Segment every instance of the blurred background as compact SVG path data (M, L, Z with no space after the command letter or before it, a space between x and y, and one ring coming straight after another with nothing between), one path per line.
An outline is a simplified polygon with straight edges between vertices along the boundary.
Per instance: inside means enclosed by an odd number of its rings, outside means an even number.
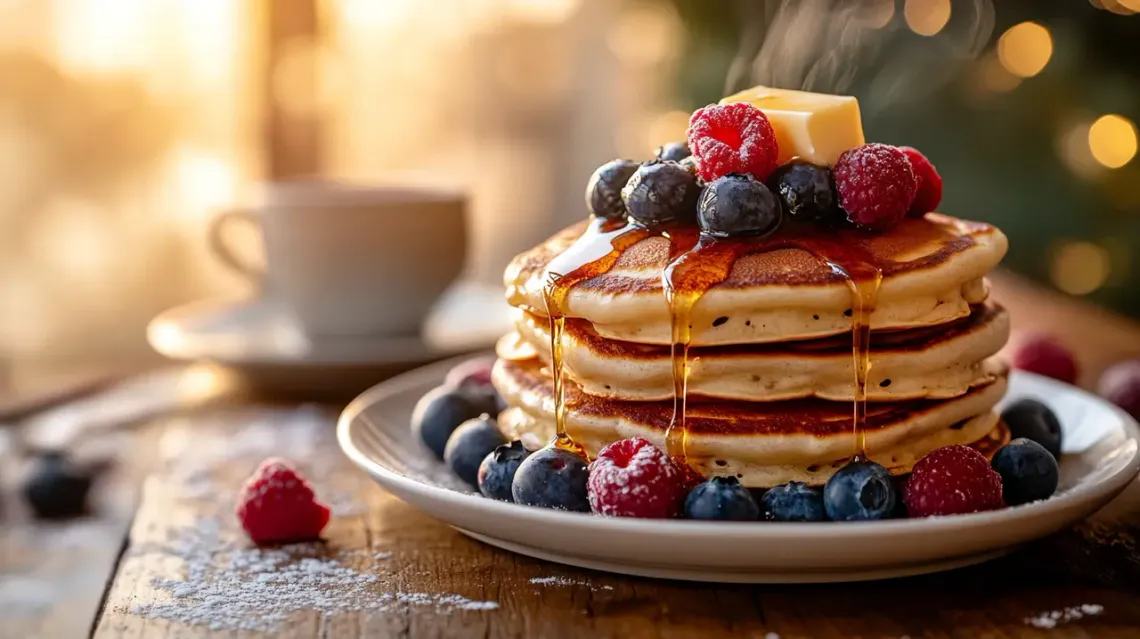
M472 196L472 241L466 277L494 285L509 257L583 215L582 193L591 170L615 156L646 158L656 145L682 137L689 111L754 83L855 94L862 103L867 139L920 147L946 178L945 212L998 223L1012 239L1006 267L1053 288L1140 318L1140 161L1136 161L1140 87L1140 0L887 0L794 2L675 0L0 0L0 293L0 359L10 380L43 368L150 358L143 328L157 312L200 297L245 295L249 286L211 258L204 239L208 221L223 208L245 201L257 182L313 173L368 181L393 170L417 170L466 183ZM253 254L259 241L253 233L238 240Z

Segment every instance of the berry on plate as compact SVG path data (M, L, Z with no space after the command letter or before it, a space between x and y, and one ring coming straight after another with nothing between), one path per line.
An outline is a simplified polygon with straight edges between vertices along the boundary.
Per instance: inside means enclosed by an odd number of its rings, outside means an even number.
M991 467L985 456L972 448L962 445L951 445L930 452L915 464L907 484L903 498L911 517L925 517L939 515L965 514L1001 508L1003 504L1001 477Z
M245 484L239 496L236 514L251 540L258 544L312 540L318 538L330 517L329 508L317 500L311 487L286 461L271 457L263 461Z
M413 412L411 426L414 434L439 458L443 458L446 445L453 431L466 421L486 413L487 398L476 397L463 389L459 389L444 385L436 388L424 395L417 403Z
M1078 373L1078 368L1072 352L1058 338L1045 334L1037 334L1026 337L1015 349L1012 360L1013 367L1049 377L1071 384L1075 383Z
M679 515L686 493L686 473L666 453L644 438L637 437L614 442L603 448L591 464L588 485L589 504L594 512L602 515L647 518L669 518Z
M834 174L840 205L846 213L849 221L863 228L875 230L883 230L892 226L904 218L914 201L917 188L917 180L906 154L896 147L884 144L870 143L846 151L839 157L834 168Z
M688 145L697 160L698 175L707 182L732 173L750 174L763 181L777 167L778 145L774 131L766 115L759 108L744 102L728 104L707 106L696 111L691 116L687 133Z
M93 478L90 472L76 466L64 453L57 451L47 451L38 455L22 486L22 492L25 500L39 519L60 519L80 516L87 512L87 497L93 482Z
M717 237L746 236L758 236L768 234L777 228L781 220L781 208L777 199L763 183L748 175L731 174L715 180L703 188L698 205L698 223L703 233Z
M785 213L792 219L802 221L824 221L838 216L838 196L835 189L834 176L828 168L801 161L794 161L780 167L769 177L766 183L774 194L780 199Z
M1100 380L1097 389L1099 394L1128 413L1134 418L1140 420L1140 359L1116 364L1105 371Z
M750 491L738 482L736 477L729 476L723 477L718 476L696 485L688 494L684 502L683 510L685 518L702 520L754 521L759 517L760 509Z
M597 217L610 220L616 220L625 218L627 213L625 205L622 199L622 190L639 167L639 163L624 159L615 159L599 167L593 174L589 180L586 188L586 201L589 211Z
M777 521L823 521L827 519L823 496L820 491L801 482L792 481L786 484L774 487L769 490L764 494L763 499L766 509L766 515L769 519Z
M691 223L695 218L700 188L693 174L676 162L657 160L641 165L625 185L621 194L630 218L647 226L657 226L675 223Z
M672 142L657 148L655 152L655 158L659 160L664 160L680 162L692 155L686 142Z
M486 497L503 501L513 501L511 490L515 475L519 466L530 454L519 439L497 447L483 459L478 468L477 484L481 494Z
M916 149L904 146L899 148L907 157L915 174L917 182L917 188L916 195L908 213L915 216L920 216L936 210L942 199L943 185L942 179L933 165L923 154Z
M519 466L515 473L511 491L515 503L525 505L581 512L590 512L590 505L587 494L588 463L584 458L570 451L554 447L548 447L539 450L528 456Z
M1060 421L1047 405L1034 399L1022 399L1012 404L1002 412L1001 418L1010 430L1012 439L1027 438L1040 444L1056 458L1061 456L1063 437Z
M1059 469L1057 461L1053 455L1038 443L1026 438L1017 438L998 450L992 459L991 466L1000 475L1004 500L1010 507L1048 498L1055 493L1059 480Z
M897 501L897 495L893 481L888 471L879 464L865 460L855 460L840 469L825 484L823 492L824 505L828 518L837 521L879 520L889 517L895 509Z
M477 486L479 468L482 461L498 447L506 443L506 439L499 430L495 420L486 414L479 417L466 421L451 434L445 447L444 460L451 470L463 481L473 486Z
M474 387L487 387L491 385L492 370L495 362L495 356L473 358L460 363L450 369L447 373L443 385L457 388Z

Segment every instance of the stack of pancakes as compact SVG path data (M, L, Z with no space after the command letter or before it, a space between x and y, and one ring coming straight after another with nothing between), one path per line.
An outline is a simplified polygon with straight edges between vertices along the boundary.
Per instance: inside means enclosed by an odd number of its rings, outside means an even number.
M856 395L855 359L852 352L853 296L848 280L806 249L781 247L739 257L726 279L703 293L691 311L685 454L689 464L704 475L736 475L746 486L767 487L793 480L821 485L855 453L853 406ZM1008 245L1003 233L991 226L931 213L922 218L909 218L887 232L859 239L883 274L874 309L869 318L870 336L865 455L897 474L906 473L926 452L950 444L970 444L990 455L1009 438L993 409L1006 390L1007 368L993 357L1007 341L1009 326L1006 310L988 301L987 273L1000 262ZM575 284L566 297L562 351L567 433L592 456L611 441L640 435L663 447L673 415L672 314L662 286L662 272L669 262L669 238L654 234L625 249L610 270ZM514 259L505 274L509 302L515 307L516 331L500 340L494 382L508 405L499 424L510 436L549 439L555 430L550 327L543 296L548 264L587 230L586 222L569 228Z

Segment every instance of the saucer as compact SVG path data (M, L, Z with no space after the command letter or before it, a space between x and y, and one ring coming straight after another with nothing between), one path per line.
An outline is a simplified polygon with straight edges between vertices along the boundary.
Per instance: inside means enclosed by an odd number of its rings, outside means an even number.
M454 360L414 370L370 389L344 409L338 424L338 443L350 459L383 486L413 506L480 541L521 554L570 565L630 575L699 581L767 583L860 581L923 574L979 563L1006 553L1020 545L1055 532L1094 513L1121 492L1140 472L1140 428L1127 414L1095 396L1068 385L1028 373L1012 372L1006 403L1030 396L1050 404L1063 425L1065 445L1061 461L1061 483L1056 495L1042 502L970 515L849 523L712 522L615 518L526 507L483 498L461 484L409 431L412 406L426 391L440 384Z

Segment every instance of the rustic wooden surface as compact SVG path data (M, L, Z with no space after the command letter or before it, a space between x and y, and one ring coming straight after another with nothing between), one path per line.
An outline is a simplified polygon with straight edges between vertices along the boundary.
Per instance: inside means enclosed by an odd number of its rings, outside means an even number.
M133 460L118 472L117 507L102 506L99 516L52 529L9 516L0 529L0 637L247 637L454 637L689 636L794 637L1140 637L1140 483L1088 522L992 563L942 574L864 584L781 586L718 586L630 578L570 568L515 555L476 543L423 515L375 486L336 451L333 429L336 408L257 403L232 395L230 400L172 416L135 420L139 427L105 431ZM249 551L231 516L233 491L262 458L276 454L299 459L335 515L323 545L306 548L303 553L362 575L374 575L376 581L333 592L333 600L351 601L370 609L325 615L318 607L293 611L278 622L264 615L284 609L278 600L248 610L253 630L234 630L232 600L203 606L192 590L225 577L226 557ZM1052 330L1068 340L1080 353L1086 386L1111 361L1140 354L1140 325L1047 294L1013 280L998 279L995 295L1010 307L1018 330ZM1053 629L1037 628L1026 620L1083 605L1102 606L1098 614L1064 620ZM129 543L123 547L121 534L132 510ZM493 602L497 608L475 610L477 602ZM197 576L190 579L186 570L196 560ZM137 511L129 505L140 494ZM143 403L152 410L164 403Z

